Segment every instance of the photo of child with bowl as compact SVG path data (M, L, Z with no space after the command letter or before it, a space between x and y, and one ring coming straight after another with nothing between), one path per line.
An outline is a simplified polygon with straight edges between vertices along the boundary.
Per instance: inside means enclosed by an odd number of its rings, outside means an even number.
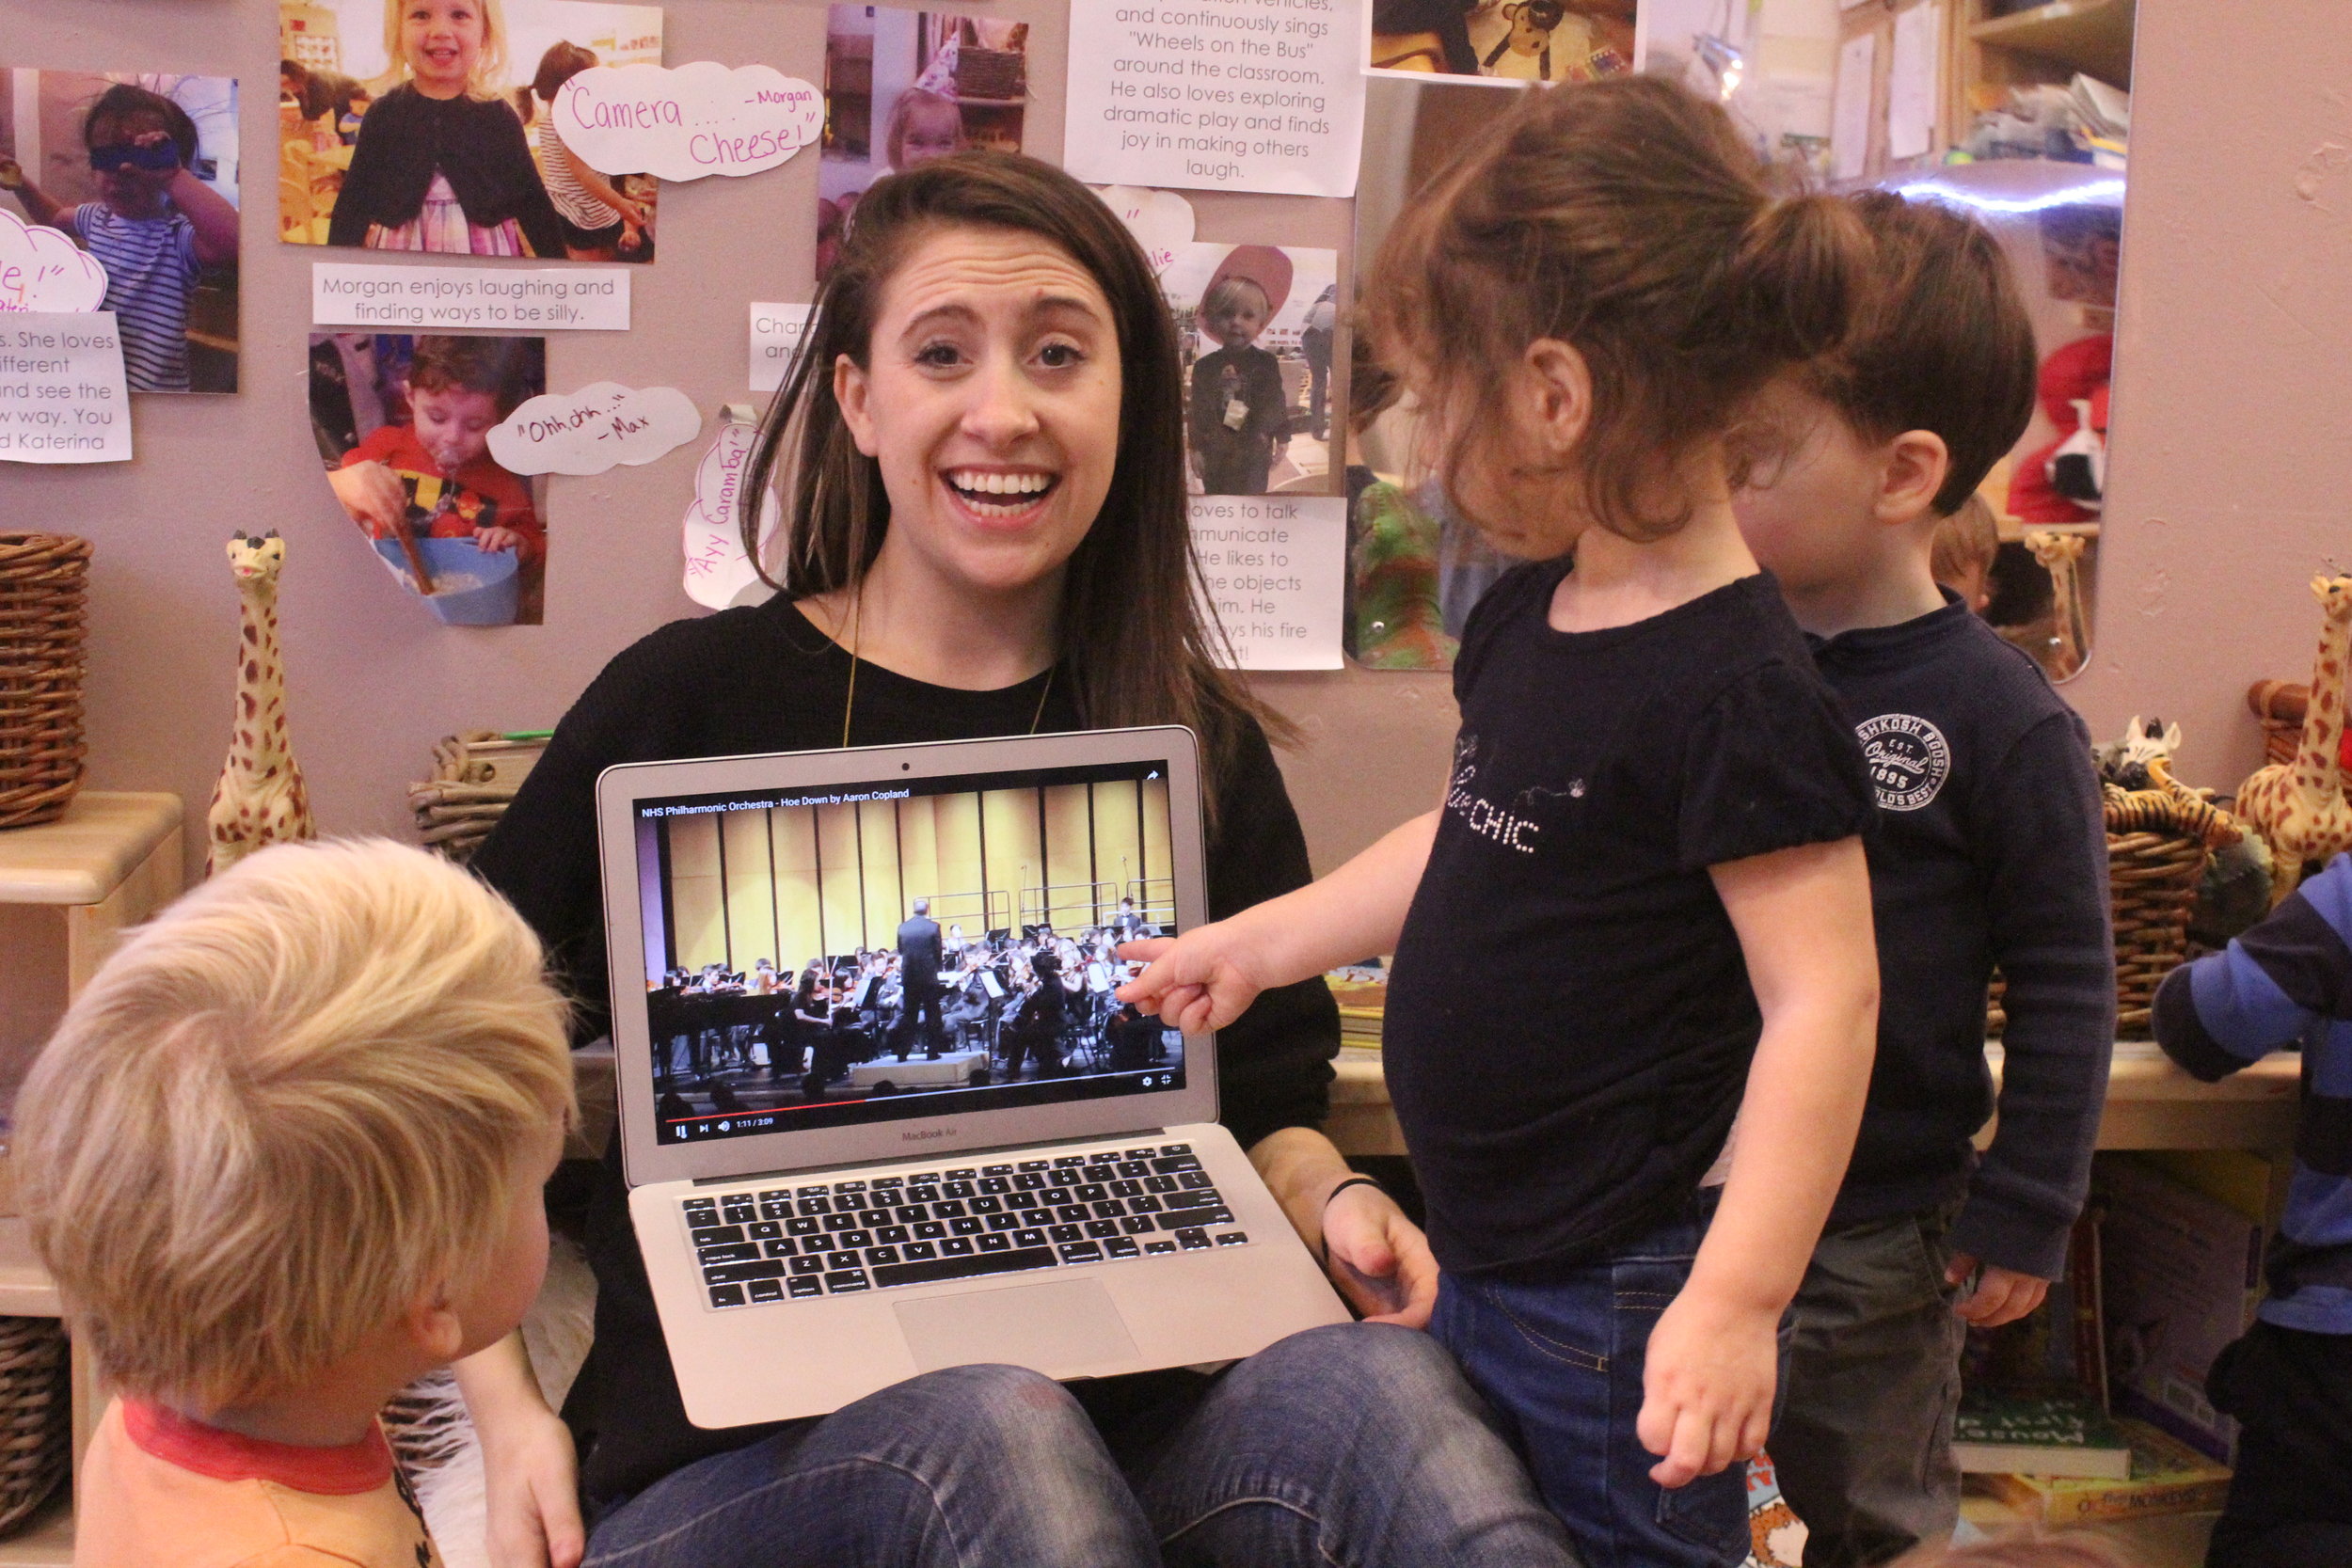
M529 482L500 466L488 451L488 433L524 401L545 390L544 340L516 338L323 334L311 338L312 421L335 496L397 578L445 623L470 625L538 624L542 618L546 536Z

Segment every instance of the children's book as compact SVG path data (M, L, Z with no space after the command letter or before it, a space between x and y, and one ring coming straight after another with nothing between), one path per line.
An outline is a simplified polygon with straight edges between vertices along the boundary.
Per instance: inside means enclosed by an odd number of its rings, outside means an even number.
M2102 1161L2098 1179L2105 1199L2102 1290L2113 1409L2150 1421L2218 1462L2231 1461L2236 1423L2214 1409L2204 1393L2206 1376L2217 1354L2249 1327L2259 1294L2264 1232L2261 1221L2140 1160L2120 1157Z
M2130 1474L2127 1479L2067 1478L2022 1474L1988 1474L1979 1483L2029 1520L2057 1528L2137 1517L2207 1512L2222 1507L2232 1475L2230 1469L2146 1422L2122 1417L2116 1423L2130 1446Z
M2026 1474L2128 1480L2131 1468L2131 1450L2124 1436L2092 1401L2080 1396L2007 1397L1979 1394L1964 1398L1955 1424L1953 1455L1963 1474Z

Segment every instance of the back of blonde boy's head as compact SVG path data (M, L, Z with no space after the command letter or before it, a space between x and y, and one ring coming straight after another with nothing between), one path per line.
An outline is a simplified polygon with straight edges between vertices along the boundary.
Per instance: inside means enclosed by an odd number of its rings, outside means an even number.
M1818 195L1776 199L1758 163L1722 109L1659 77L1641 75L1523 94L1411 202L1383 247L1369 286L1365 318L1382 357L1406 375L1439 434L1438 469L1458 501L1460 465L1486 457L1510 368L1539 340L1565 341L1580 353L1592 377L1592 414L1578 451L1579 485L1593 523L1639 540L1675 531L1691 515L1673 481L1690 452L1734 429L1756 392L1780 372L1840 345L1868 288L1867 239L1845 203Z
M543 979L541 945L513 910L460 869L388 841L351 841L269 848L200 887L130 938L77 999L36 1064L19 1100L15 1151L24 1211L79 1333L123 1392L202 1408L303 1385L406 1307L469 1277L494 1248L534 1138L571 1112L565 1006Z

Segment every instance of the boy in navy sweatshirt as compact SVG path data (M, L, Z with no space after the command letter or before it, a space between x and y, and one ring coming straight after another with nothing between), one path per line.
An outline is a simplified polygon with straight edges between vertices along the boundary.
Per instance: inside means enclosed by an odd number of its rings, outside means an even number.
M1793 1309L1795 1337L1784 1411L1769 1445L1785 1497L1808 1527L1807 1568L1882 1563L1952 1530L1960 1485L1949 1446L1966 1325L1996 1325L2030 1312L2062 1272L2070 1229L2083 1203L2113 1039L2115 1001L2102 810L2087 730L2027 657L2000 639L1932 577L1933 536L2026 429L2037 374L2033 334L1995 240L1954 209L1868 192L1854 199L1878 250L1882 299L1849 352L1769 393L1766 414L1788 445L1755 474L1737 503L1752 551L1778 578L1823 674L1855 721L1881 808L1867 847L1883 999L1868 1103L1852 1163ZM1996 1138L1979 1162L1970 1141L1995 1107L1983 1050L1988 979L1996 966L2006 980L2005 1065Z
M2217 1358L2207 1383L2214 1404L2241 1422L2237 1468L2208 1552L2207 1568L2337 1568L2352 1561L2352 857L2340 856L2223 952L2200 958L2167 976L2154 1000L2154 1029L2162 1049L2200 1080L2216 1081L2280 1049L2300 1043L2303 1055L2301 1117L2285 1214L2266 1261L2268 1291L2252 1328Z

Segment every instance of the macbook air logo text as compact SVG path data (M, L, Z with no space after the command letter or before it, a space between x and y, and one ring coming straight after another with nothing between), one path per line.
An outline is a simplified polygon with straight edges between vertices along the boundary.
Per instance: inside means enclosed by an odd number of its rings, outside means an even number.
M929 1141L951 1136L957 1131L950 1127L945 1128L903 1132L901 1135L902 1141Z

